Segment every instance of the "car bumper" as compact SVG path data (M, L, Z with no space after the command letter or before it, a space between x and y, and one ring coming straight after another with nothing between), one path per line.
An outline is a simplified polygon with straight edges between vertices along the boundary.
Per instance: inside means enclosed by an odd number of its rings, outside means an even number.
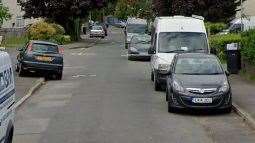
M152 55L144 54L128 54L129 57L133 59L142 60L150 60L151 56Z
M31 71L42 72L54 72L61 73L63 70L63 65L61 64L55 64L43 63L37 62L23 61L22 64L22 68L25 70Z
M212 98L212 103L194 103L193 104L192 99L196 97L193 96L185 95L177 93L172 94L172 96L168 98L170 99L169 102L171 102L171 106L175 108L184 109L226 109L231 107L232 105L232 94L230 91L229 93L213 95L212 96L208 96L208 98ZM198 97L201 98L207 98L207 95L206 97L202 96L204 97Z
M162 85L166 85L166 83L167 75L165 74L160 73L157 69L154 73L154 77L155 75L156 77L157 82L161 84Z
M104 37L106 35L104 34L90 34L90 37Z

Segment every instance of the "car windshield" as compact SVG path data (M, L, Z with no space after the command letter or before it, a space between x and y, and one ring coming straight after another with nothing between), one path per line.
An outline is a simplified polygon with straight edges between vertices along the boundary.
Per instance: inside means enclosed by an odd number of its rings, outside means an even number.
M132 33L145 34L147 29L147 25L139 24L128 24L127 27L127 31L128 33Z
M148 35L144 35L142 36L134 36L131 41L131 46L138 48L147 49L151 48L150 47L151 41L151 37Z
M102 27L100 26L94 26L93 25L92 30L102 30Z
M204 33L185 32L184 32L163 32L159 34L159 39L158 48L159 46L158 52L161 53L179 52L202 52L200 51L207 52L208 50L208 46L206 36Z
M58 46L54 45L44 44L33 44L32 51L38 53L59 53L58 50Z
M198 57L190 57L186 58L186 57L184 58L178 58L175 67L175 74L181 74L198 75L208 75L219 74L223 74L223 71L218 60L216 58L208 57L210 58Z

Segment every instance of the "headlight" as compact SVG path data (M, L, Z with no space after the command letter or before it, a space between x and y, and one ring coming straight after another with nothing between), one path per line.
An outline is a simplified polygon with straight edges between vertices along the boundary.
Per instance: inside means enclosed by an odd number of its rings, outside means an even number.
M164 73L165 73L169 72L170 68L170 65L168 64L159 64L158 67L159 72Z
M178 92L184 92L184 88L176 81L173 81L173 89Z
M219 88L219 92L227 92L229 90L229 86L228 82L224 82L222 86Z

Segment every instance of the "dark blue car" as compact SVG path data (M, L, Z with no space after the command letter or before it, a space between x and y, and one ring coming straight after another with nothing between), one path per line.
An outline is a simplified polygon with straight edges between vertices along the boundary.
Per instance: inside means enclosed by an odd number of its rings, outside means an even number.
M19 54L17 56L17 64L16 69L19 74L19 76L22 76L28 72L37 72L44 73L47 77L53 75L51 76L59 80L63 79L62 78L63 68L63 49L58 45L54 43L42 41L31 41L27 43L25 47L18 49L19 50Z

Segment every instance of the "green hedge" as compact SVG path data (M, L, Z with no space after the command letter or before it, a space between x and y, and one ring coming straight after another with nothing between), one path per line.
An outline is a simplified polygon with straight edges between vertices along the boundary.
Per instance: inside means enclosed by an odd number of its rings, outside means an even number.
M205 24L207 31L208 33L209 31L210 35L213 35L218 33L222 31L227 28L227 25L224 23L214 23L209 22L205 23Z
M209 37L210 45L211 49L215 51L216 51L217 56L222 60L227 60L225 59L226 57L225 52L226 46L227 44L234 43L240 43L241 41L241 35L239 34L228 34L224 35L214 35Z
M254 65L255 65L255 29L251 30L250 30L246 32L242 33L242 42L241 40L242 47L241 54L242 52L242 57L250 63Z

